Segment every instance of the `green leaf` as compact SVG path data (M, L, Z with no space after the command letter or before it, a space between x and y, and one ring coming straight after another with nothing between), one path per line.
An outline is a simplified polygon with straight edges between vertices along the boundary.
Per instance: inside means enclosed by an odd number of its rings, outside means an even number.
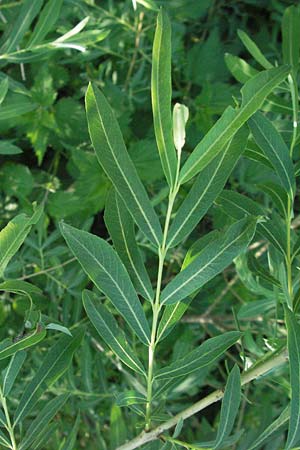
M294 447L299 443L300 437L300 374L299 370L300 366L300 326L294 314L287 306L285 309L285 315L288 339L287 337L289 359L291 392L290 416L288 434L285 450L288 450Z
M139 393L133 390L128 390L124 392L117 395L116 399L116 403L119 407L123 407L132 405L137 404L146 404L147 402L146 397Z
M164 310L163 314L160 320L157 333L157 341L163 340L172 330L175 325L181 318L185 312L188 308L193 298L189 298L180 302L174 303L176 304L167 305Z
M13 219L1 230L0 235L0 277L2 277L5 269L7 265L10 260L19 249L22 244L30 231L32 225L37 223L42 213L43 208L41 204L40 208L39 206L30 218L24 214L20 214Z
M193 185L190 191L178 210L169 230L167 241L167 247L174 247L186 237L190 233L203 217L223 188L229 176L246 146L248 134L247 127L241 129L227 145L223 152L211 161L199 175Z
M288 405L282 412L279 417L272 422L263 432L253 443L249 448L248 450L260 449L262 445L263 444L268 442L270 437L284 426L286 425L290 417L290 409Z
M73 426L71 431L68 435L66 440L60 448L59 450L73 450L75 446L76 442L77 434L79 429L80 421L80 415L78 412L78 414L75 421L74 426Z
M136 372L145 375L145 371L141 363L128 343L124 334L118 325L112 314L108 311L95 294L87 290L85 290L82 297L85 310L90 320L100 336L118 357L122 361L129 367Z
M221 447L224 443L225 439L229 436L233 428L236 417L238 413L241 397L241 382L239 366L235 365L229 375L226 385L221 409L220 420L215 444L214 448L216 449Z
M126 439L127 435L127 427L124 420L121 409L115 404L113 404L112 407L110 417L110 447L111 449L115 449L122 444L123 444Z
M6 140L2 140L1 142L0 140L0 155L13 155L22 153L22 150L18 147L12 144L10 141Z
M26 386L15 413L14 420L14 425L16 425L25 418L36 404L39 399L44 392L65 373L71 362L74 353L80 344L84 334L84 329L78 329L72 332L74 333L72 338L64 334L49 351L43 360L41 365L34 377Z
M279 185L275 183L271 182L268 182L263 184L259 184L257 187L267 194L271 199L283 218L287 217L288 196L285 190Z
M65 334L69 336L73 336L72 335L68 328L57 323L48 323L45 328L48 330L53 330L58 331Z
M67 400L70 394L64 394L57 397L46 403L44 407L38 414L27 429L24 437L18 450L24 450L30 448L33 442L43 436L48 427L49 422L51 421Z
M255 141L261 148L270 161L279 178L281 183L291 197L295 189L295 179L293 165L289 154L289 150L283 139L270 120L265 117L262 113L257 112L248 122Z
M284 63L290 64L296 72L299 64L300 37L300 9L299 5L293 5L285 9L282 21L282 47L283 59Z
M208 339L196 349L191 352L186 356L176 361L170 365L159 370L155 377L156 380L180 377L211 364L218 358L230 347L236 343L241 338L241 333L236 331L230 331L218 336Z
M8 342L0 351L0 360L5 359L13 355L19 351L23 350L36 344L43 340L46 336L46 330L42 328L38 325L34 332L27 335L20 340L16 342Z
M263 68L268 69L272 69L273 66L267 59L263 54L256 44L244 31L240 30L237 31L238 35L240 39L248 51L251 55Z
M8 279L0 284L0 291L2 290L6 292L15 293L26 295L30 297L33 295L42 295L42 290L36 286L28 282L22 280L14 279Z
M166 287L162 292L161 301L162 304L169 304L177 302L185 298L201 287L228 266L233 260L237 256L246 249L253 236L256 225L256 219L251 218L247 218L239 221L229 227L224 236L221 237L205 247L204 251L185 269L178 274Z
M20 96L17 97L21 97L17 100L16 98L14 101L10 101L9 103L5 102L6 104L1 106L0 113L0 121L6 121L9 119L11 119L30 112L36 109L37 108L37 104L32 102L32 100L31 100L26 97L24 98Z
M63 0L49 0L44 7L39 16L39 18L28 43L26 47L30 48L41 43L46 36L51 30L59 17L61 8L62 6Z
M2 39L4 43L1 48L1 53L7 53L11 52L15 50L37 15L42 7L44 0L34 0L36 1L29 0L25 0L22 4L22 6L18 16L11 29L9 26Z
M7 448L11 449L11 443L9 438L0 430L0 444Z
M176 154L173 141L172 132L171 102L172 96L171 73L171 25L166 13L161 9L158 14L157 23L153 45L152 64L151 89L153 117L154 121L154 127L157 144L164 172L169 185L173 186L175 182L177 163Z
M138 293L140 293L147 301L153 301L153 291L151 283L140 253L135 237L134 223L123 201L117 193L112 189L109 194L106 202L104 218L106 226L113 241L114 247L126 268Z
M5 370L3 374L3 378L2 387L4 397L8 396L12 388L16 378L26 358L26 352L24 351L18 351L20 352L14 354L11 359L9 364Z
M254 76L257 75L258 71L250 65L243 59L231 54L227 53L225 55L225 62L229 70L233 76L237 81L241 83L245 83Z
M108 243L100 238L87 232L79 230L61 222L60 226L62 234L71 250L78 260L84 270L100 291L107 295L113 304L142 342L147 346L150 341L150 329L143 309L126 270L118 255Z
M180 182L185 183L204 168L224 147L239 129L261 106L266 98L287 76L289 72L289 68L284 66L260 72L246 83L241 90L242 96L242 102L241 107L236 111L232 107L228 107L220 118L204 137L196 147L183 166L180 173Z
M5 98L8 91L9 85L9 80L7 76L0 81L0 105L1 105Z
M94 85L90 84L86 94L86 106L88 123L90 135L97 157L104 170L107 174L120 196L123 200L136 223L153 244L158 247L162 239L162 233L160 224L157 216L151 204L145 189L140 180L133 164L127 152L119 126L115 118L111 108L104 96Z

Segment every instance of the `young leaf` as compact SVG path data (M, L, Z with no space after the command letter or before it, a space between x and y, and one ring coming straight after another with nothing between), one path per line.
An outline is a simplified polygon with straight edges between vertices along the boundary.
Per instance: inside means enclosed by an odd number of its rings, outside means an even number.
M227 53L226 53L224 58L227 66L229 70L233 76L237 81L241 83L245 83L254 76L257 75L258 71L250 65L243 59L231 54Z
M118 325L112 314L108 311L95 294L87 290L85 290L82 297L85 310L90 320L100 336L118 357L125 364L133 370L143 375L145 374L143 366L128 343L124 334Z
M282 45L283 59L284 63L291 65L294 71L298 71L297 70L299 64L300 36L300 9L299 5L293 5L285 9L282 21Z
M158 14L155 34L153 46L152 64L151 87L152 105L155 135L163 169L169 185L173 186L175 181L177 162L175 150L173 142L172 133L171 100L172 96L171 75L171 25L166 13L161 9Z
M163 340L172 330L174 326L181 318L185 312L188 308L193 298L189 297L183 301L175 303L176 304L167 305L164 310L163 314L160 320L158 329L157 334L157 341Z
M70 394L63 394L53 399L49 402L47 402L43 409L40 411L36 417L31 423L29 427L26 431L24 438L22 440L19 450L25 450L31 447L32 443L36 440L40 438L44 434L48 427L49 422L51 421L67 400Z
M110 235L113 241L114 246L117 252L128 272L138 293L140 293L147 301L152 301L154 295L150 280L144 264L135 238L134 223L123 201L117 193L112 189L107 198L105 209L104 220Z
M243 31L242 30L238 30L238 35L240 39L248 51L251 55L263 68L267 69L271 69L273 66L266 58L253 40Z
M13 355L10 362L8 366L5 370L3 376L2 388L4 397L8 396L12 388L16 378L26 358L26 352L24 351L19 351L19 352Z
M204 168L224 147L239 129L261 106L266 98L273 90L277 86L286 78L289 72L289 68L284 66L262 71L248 81L241 90L242 96L242 103L240 109L234 110L231 106L226 109L221 117L200 142L189 157L182 168L180 174L180 182L185 183Z
M185 269L178 274L165 288L162 293L161 300L161 304L171 304L179 301L185 298L201 287L224 269L243 251L244 251L251 240L255 231L256 223L256 219L252 218L246 218L237 222L229 227L225 235L205 247L204 251Z
M31 226L37 223L41 215L42 211L42 207L40 205L30 218L27 215L23 214L18 215L13 219L1 230L0 235L0 277L2 277L5 269L7 265L10 260L18 250L31 230Z
M42 7L44 0L34 0L36 1L29 0L25 0L22 5L19 15L14 23L12 28L8 27L2 38L2 40L4 43L1 48L1 53L9 53L15 50L37 15Z
M236 331L230 331L218 336L208 339L196 349L191 352L186 356L176 361L167 367L160 369L155 377L156 380L179 377L190 373L201 368L211 364L225 352L230 347L236 343L241 338L241 333Z
M49 33L59 17L61 8L62 6L63 0L49 0L45 6L42 10L36 25L29 41L26 48L30 48L41 43L48 33Z
M186 134L185 131L186 124L188 120L189 115L189 111L187 107L183 104L175 103L173 110L173 134L174 144L179 156L181 153L181 151L184 146Z
M49 387L63 375L68 368L71 362L74 353L80 344L84 334L84 329L78 329L73 332L73 337L71 338L64 334L49 351L43 361L40 367L34 377L26 386L15 413L14 420L14 425L16 425L26 417L35 405L41 396L46 390Z
M285 315L288 337L288 348L290 372L291 395L290 416L288 434L285 450L288 450L294 447L299 443L300 437L300 374L299 370L300 364L300 326L294 314L287 306L285 309Z
M276 129L269 119L267 119L262 113L258 112L251 117L251 118L248 122L252 133L256 142L261 148L270 161L279 178L281 183L289 195L292 197L295 189L295 179L293 165L290 157L288 148L280 134Z
M151 204L145 189L140 180L133 164L127 152L119 126L115 118L111 108L103 94L94 85L90 84L87 90L86 97L86 109L90 136L99 162L111 180L115 188L123 200L136 223L154 245L159 246L162 239L162 233L160 224L157 216Z
M4 348L1 348L0 353L0 360L5 359L13 355L18 352L18 351L23 350L36 344L42 340L46 337L46 330L38 325L35 331L24 337L20 340L16 342L12 342L7 344Z
M221 409L220 420L215 444L214 448L216 449L220 448L223 444L225 440L230 434L232 430L239 408L241 397L241 381L239 367L235 365L229 375L226 385Z
M60 226L62 234L72 252L76 257L84 270L100 291L104 292L135 333L144 344L148 345L150 341L150 329L143 309L126 270L118 255L106 241L88 232L79 230L61 222Z
M203 217L223 188L229 176L246 146L248 134L247 127L241 129L227 145L223 152L219 155L200 173L187 196L178 210L169 230L167 242L168 247L174 247L186 237L190 233Z

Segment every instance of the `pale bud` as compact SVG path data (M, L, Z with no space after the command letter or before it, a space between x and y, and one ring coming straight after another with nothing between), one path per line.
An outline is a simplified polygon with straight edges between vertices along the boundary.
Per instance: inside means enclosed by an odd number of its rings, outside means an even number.
M185 126L187 122L189 116L189 112L188 108L184 105L182 104L176 103L173 109L173 136L175 148L177 149L178 153L179 155L185 143Z

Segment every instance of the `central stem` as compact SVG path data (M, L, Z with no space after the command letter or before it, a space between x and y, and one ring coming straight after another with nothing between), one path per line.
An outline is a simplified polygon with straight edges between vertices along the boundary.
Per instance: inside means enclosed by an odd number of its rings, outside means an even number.
M151 407L153 383L153 371L155 350L157 342L156 339L159 315L161 307L160 302L160 297L164 263L167 251L167 238L174 202L179 189L179 185L178 181L180 165L180 155L178 158L176 175L174 187L170 189L167 212L166 215L163 236L162 243L158 250L159 261L158 264L158 271L156 289L155 300L152 306L153 316L151 335L151 339L149 347L148 356L147 392L145 427L146 431L149 431L151 427Z

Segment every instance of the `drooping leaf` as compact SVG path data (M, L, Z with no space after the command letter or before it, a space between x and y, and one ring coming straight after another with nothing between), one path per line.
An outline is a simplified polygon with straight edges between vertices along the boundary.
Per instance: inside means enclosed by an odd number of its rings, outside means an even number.
M155 134L158 148L164 172L167 180L170 186L174 185L176 173L177 161L172 135L171 99L172 97L171 74L171 25L166 13L161 9L158 15L153 47L152 64L151 89L153 117Z
M246 146L248 134L247 127L240 130L226 147L222 153L212 160L198 176L187 196L178 210L169 230L167 241L167 247L173 247L183 240L193 229L203 217L223 188L229 176Z
M115 188L127 207L134 220L144 233L155 246L159 246L162 239L162 233L160 224L157 216L151 204L144 187L141 182L134 166L128 155L119 126L115 118L111 108L104 96L94 85L90 84L86 94L86 107L89 130L91 139L99 162L111 180Z
M32 443L38 439L43 436L48 427L50 421L51 421L67 400L70 394L63 394L53 399L49 402L47 402L43 409L40 411L36 417L31 423L27 430L19 448L19 450L25 450L31 447Z
M104 219L115 248L117 252L128 272L136 289L146 300L151 301L153 300L153 291L150 280L141 256L135 237L134 224L133 220L120 196L113 190L111 190L107 198Z
M118 255L106 241L88 232L79 230L61 222L60 226L62 234L72 252L76 257L84 270L100 291L104 292L109 298L113 304L142 342L147 346L150 341L150 329L143 309L126 270Z
M271 69L273 66L267 59L263 54L256 44L244 31L240 30L237 31L238 35L240 39L248 51L251 55L263 68L267 69Z
M86 313L100 336L118 357L125 364L133 370L144 375L145 373L143 366L128 343L124 334L118 325L112 314L108 311L95 294L86 290L83 293L83 303Z
M213 363L218 358L230 347L236 343L241 338L241 333L236 331L230 331L218 336L208 339L196 349L191 352L186 356L176 361L170 365L159 370L155 377L156 380L179 377L185 375Z
M177 302L185 298L201 287L228 266L232 261L236 257L245 250L252 238L256 227L256 219L252 218L245 218L230 226L224 236L221 237L205 247L204 251L184 270L179 273L165 288L162 293L161 300L161 304L169 304Z
M241 397L241 381L239 367L235 365L229 375L226 385L221 409L220 420L215 444L214 448L217 449L221 447L224 443L225 439L229 436L233 428L236 417L238 413Z
M14 425L16 425L26 417L35 405L41 396L46 390L49 387L63 375L69 366L71 362L74 353L80 344L84 334L84 329L78 329L72 333L74 334L72 338L64 334L49 351L44 358L40 367L31 381L27 384L16 410L14 418Z
M24 241L31 229L31 226L37 223L41 215L42 211L42 205L38 207L31 217L29 217L25 214L21 214L17 216L8 223L5 228L2 229L0 233L0 277L3 277L3 273L7 265L10 260L18 250Z
M7 344L0 349L0 360L5 359L15 354L20 351L32 346L38 343L46 337L46 330L39 325L38 325L34 332L29 334L21 339L14 342L7 342Z
M281 183L289 195L292 197L295 189L295 179L293 165L289 154L289 150L283 139L270 120L265 117L262 113L257 112L248 121L250 128L256 142L261 148L271 163L279 178Z
M300 364L300 326L295 315L287 306L285 309L285 315L288 338L288 348L289 360L290 374L291 394L290 415L288 434L285 450L288 450L298 445L300 438L300 374L299 370Z
M282 67L274 68L260 72L246 83L241 90L242 96L242 103L240 109L234 110L231 106L226 109L221 117L200 142L189 157L182 168L180 174L180 182L185 183L204 168L224 147L238 130L261 106L266 98L273 90L277 86L286 78L289 72L289 68L283 65Z
M14 384L16 378L26 358L26 352L24 351L19 351L13 355L9 364L5 370L3 374L2 390L3 392L4 398L8 396Z
M60 15L60 11L62 6L63 0L48 0L41 13L36 24L27 46L29 48L34 46L40 44L55 24Z

